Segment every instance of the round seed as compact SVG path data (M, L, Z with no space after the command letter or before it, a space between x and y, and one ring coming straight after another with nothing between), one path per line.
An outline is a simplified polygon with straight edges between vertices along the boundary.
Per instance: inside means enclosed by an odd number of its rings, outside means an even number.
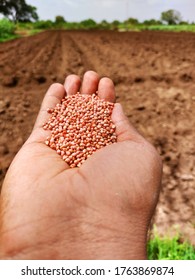
M57 152L65 162L69 164L71 168L78 167L82 165L86 159L92 155L97 150L108 145L115 143L117 139L115 132L116 128L111 119L111 116L114 104L100 99L95 93L91 95L82 95L78 93L74 95L67 96L62 100L61 104L57 104L54 109L50 108L46 111L51 115L50 119L42 126L46 130L51 130L51 136L46 138L45 144Z

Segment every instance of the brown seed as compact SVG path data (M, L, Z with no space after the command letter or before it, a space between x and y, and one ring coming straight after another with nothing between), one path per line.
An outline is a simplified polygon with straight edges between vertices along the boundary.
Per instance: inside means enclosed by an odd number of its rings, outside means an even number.
M103 100L100 100L97 94L87 95L82 95L79 93L71 96L67 96L62 100L61 104L57 104L55 108L46 110L51 114L50 119L43 126L44 129L51 130L51 136L46 139L45 144L56 151L62 158L65 162L69 164L71 168L78 167L90 156L98 149L116 142L117 138L115 132L116 128L111 119L111 116L114 104Z

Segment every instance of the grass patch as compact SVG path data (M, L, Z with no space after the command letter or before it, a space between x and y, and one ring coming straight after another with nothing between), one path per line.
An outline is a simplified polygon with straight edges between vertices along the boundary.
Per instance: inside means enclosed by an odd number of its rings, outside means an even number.
M15 24L7 19L4 19L0 20L0 42L3 42L18 38L28 36L34 35L38 33L43 31L43 29L37 29L35 28L33 23L19 23Z
M2 39L0 36L0 43L4 42L18 38L20 37L17 35L7 35L9 36L4 36Z
M195 25L152 25L150 26L142 26L141 28L142 30L161 31L165 31L182 32L195 32Z
M120 25L119 23L118 30L121 31L147 31L145 30L154 31L163 31L172 32L195 32L195 26L194 24L182 25L162 25L164 24L158 25L152 25L136 24L138 25L127 24L121 23Z
M1 19L0 22L0 42L2 42L13 39L17 38L17 34L16 36L15 31L16 27L15 24L10 21L7 19Z
M147 248L148 255L148 259L151 260L195 260L195 247L190 244L187 242L181 242L179 236L176 236L171 239L171 238L166 237L160 238L156 233L155 236L150 240L149 240Z
M43 29L39 28L36 28L35 23L28 22L26 23L22 23L20 22L16 24L16 32L20 37L21 35L21 37L34 35L43 31L45 29L41 28Z
M44 31L45 30L37 29L32 29L29 33L30 37L31 36Z

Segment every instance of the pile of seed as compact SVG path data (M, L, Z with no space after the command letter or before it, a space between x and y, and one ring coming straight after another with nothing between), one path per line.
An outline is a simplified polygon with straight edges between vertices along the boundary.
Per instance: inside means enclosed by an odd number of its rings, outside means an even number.
M96 94L90 95L85 95L78 93L74 95L67 96L62 100L61 104L57 104L54 109L49 109L46 111L52 115L47 122L42 126L46 130L51 130L51 136L47 137L45 144L56 151L71 168L78 167L97 150L116 142L117 138L115 132L115 126L111 120L111 116L114 104L101 99Z

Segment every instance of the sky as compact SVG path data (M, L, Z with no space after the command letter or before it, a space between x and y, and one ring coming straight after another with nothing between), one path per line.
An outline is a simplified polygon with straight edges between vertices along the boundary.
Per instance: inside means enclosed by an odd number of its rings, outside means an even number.
M195 0L26 0L27 3L36 7L40 18L44 20L49 19L54 20L56 15L61 15L68 21L80 21L86 19L91 18L98 22L102 21L104 19L108 21L119 20L123 21L129 17L133 17L138 19L141 21L152 18L156 19L160 19L161 12L165 11L169 9L173 9L178 10L181 14L183 20L195 21Z

